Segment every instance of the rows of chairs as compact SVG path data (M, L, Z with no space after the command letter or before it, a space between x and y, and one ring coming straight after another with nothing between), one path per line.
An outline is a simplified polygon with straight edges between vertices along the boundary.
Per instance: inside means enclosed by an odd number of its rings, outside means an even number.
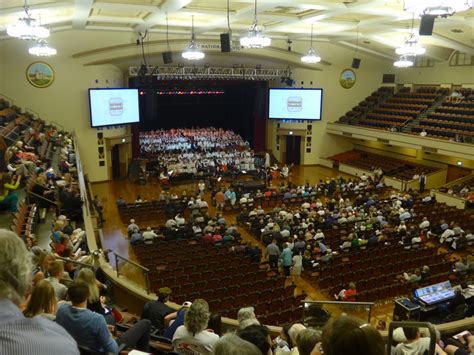
M474 143L474 138L469 132L462 130L458 130L424 125L416 125L411 127L413 133L417 134L423 131L427 132L428 136L435 138L444 139L457 139L455 138L462 139L459 137L463 137L463 142L468 143Z
M259 268L259 264L241 252L232 252L229 247L205 244L198 241L191 243L187 240L180 240L169 243L162 241L157 241L150 245L137 245L134 249L140 264L150 268L150 282L152 290L156 291L158 287L169 286L173 291L173 299L178 303L200 297L209 300L212 311L219 311L223 316L235 317L239 308L250 305L259 305L275 303L266 313L279 312L288 312L290 319L298 319L299 314L293 316L293 311L299 307L303 296L295 297L294 292L294 286L285 288L283 278L279 277L268 278L266 271Z
M455 122L428 118L426 119L419 120L421 125L437 127L452 129L462 131L466 131L465 135L466 134L470 134L468 133L474 131L474 123L467 123Z
M429 118L451 122L455 122L466 123L474 124L474 116L462 115L451 114L443 113L433 113L426 116Z
M14 218L10 227L11 231L12 231L24 239L32 234L34 230L36 225L39 221L38 207L35 204L29 205L23 200L18 206L17 210L15 213Z

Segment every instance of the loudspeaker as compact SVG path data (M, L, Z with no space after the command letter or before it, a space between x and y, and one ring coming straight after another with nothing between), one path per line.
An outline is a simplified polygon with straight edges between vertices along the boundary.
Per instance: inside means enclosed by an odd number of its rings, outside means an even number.
M231 50L230 37L229 33L221 33L220 36L221 53L222 52L230 52Z
M164 64L171 64L173 62L172 57L172 52L170 51L166 51L168 52L163 52L162 55Z
M357 58L353 58L352 63L352 68L357 69L359 69L361 61L361 59Z
M419 33L420 36L431 36L433 32L434 26L435 16L429 15L423 15L421 18Z
M395 74L383 74L383 78L382 83L395 83Z

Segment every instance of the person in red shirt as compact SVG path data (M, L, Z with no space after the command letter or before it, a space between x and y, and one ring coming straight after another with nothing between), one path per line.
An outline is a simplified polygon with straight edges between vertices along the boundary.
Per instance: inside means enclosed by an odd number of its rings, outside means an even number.
M223 191L221 190L220 190L216 193L215 197L217 208L218 211L222 211L224 207L225 201L225 196Z
M343 300L349 302L355 302L357 293L355 283L351 282L350 284L349 282L349 289L344 292Z

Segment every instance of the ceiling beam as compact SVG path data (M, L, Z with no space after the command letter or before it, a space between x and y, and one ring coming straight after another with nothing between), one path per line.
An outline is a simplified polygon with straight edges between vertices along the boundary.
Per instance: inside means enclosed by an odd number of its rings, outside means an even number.
M75 29L81 29L85 28L86 25L90 14L92 9L93 1L95 0L75 0L74 3L73 27Z
M117 12L154 12L159 10L158 6L150 5L118 3L112 3L106 2L98 1L93 4L92 8L96 9L105 10Z
M192 0L166 0L157 10L151 13L144 20L143 24L137 25L136 30L142 31L147 30L152 27L158 24L164 24L166 20L166 13L172 13L178 11L192 2Z
M347 48L356 49L359 51L374 55L375 55L384 59L394 60L396 56L391 56L381 52L361 46L356 46L356 44L344 41L340 41L331 43L342 46Z

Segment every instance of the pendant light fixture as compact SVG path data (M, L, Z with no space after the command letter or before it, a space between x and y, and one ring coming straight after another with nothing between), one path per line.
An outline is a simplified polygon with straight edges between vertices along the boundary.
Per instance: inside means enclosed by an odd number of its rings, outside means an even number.
M405 0L404 5L404 10L408 12L412 12L418 15L427 15L445 17L451 16L458 12L466 11L473 7L473 0Z
M396 61L395 61L393 65L398 68L405 68L412 67L414 64L413 60L406 56L402 56Z
M31 16L28 5L26 0L25 0L23 8L25 13L25 17L19 18L17 22L6 26L6 30L7 34L11 37L17 38L25 40L34 40L43 39L49 37L50 33L49 29L41 26L36 19Z
M204 58L205 54L201 51L200 51L196 42L196 40L194 30L194 16L192 16L192 32L191 41L190 43L184 52L182 52L182 56L184 59L191 60L200 60Z
M310 47L306 55L301 57L301 62L309 64L315 64L320 62L321 61L321 57L317 55L316 51L313 47L313 24L311 24L311 38Z
M417 36L414 31L414 18L415 14L413 14L411 29L411 31L409 35L405 40L404 45L400 46L401 47L396 48L395 52L399 55L410 56L423 55L426 51L426 49L420 45L419 45Z
M254 16L254 20L246 36L240 38L240 43L242 47L247 48L252 48L257 49L267 47L271 45L271 38L267 37L263 35L263 27L258 26L257 17L257 0L255 0Z
M30 54L38 56L52 56L57 54L57 49L53 48L48 45L48 41L44 39L41 39L37 41L36 45L32 47L28 50Z

